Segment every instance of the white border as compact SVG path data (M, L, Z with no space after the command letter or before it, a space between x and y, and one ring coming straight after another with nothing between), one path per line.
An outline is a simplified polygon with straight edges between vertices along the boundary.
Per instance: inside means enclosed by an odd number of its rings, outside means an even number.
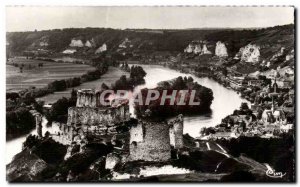
M180 5L197 6L207 6L211 5L216 6L225 6L229 5L242 6L259 6L263 5L266 6L283 5L287 6L292 5L299 9L300 5L300 0L268 0L264 1L260 0L232 0L228 1L220 0L205 0L207 1L199 0L131 0L103 0L99 1L93 0L53 0L49 1L33 0L0 0L0 27L1 31L0 40L0 57L1 61L0 66L0 75L1 79L0 84L0 117L1 121L0 128L1 136L0 152L2 156L0 168L0 186L14 186L17 184L8 184L6 180L6 169L4 156L5 152L5 84L6 80L5 73L5 28L5 6L10 5L24 5L28 6L33 5L52 6L56 5L69 6L129 6L172 6ZM93 184L89 184L90 185L113 186L121 184L106 184L97 183ZM220 184L205 184L199 183L195 185L205 185L215 186ZM63 186L71 184L46 184L49 185ZM150 184L159 186L166 185L175 185L177 184ZM22 184L25 185L30 185L41 186L45 184ZM271 185L273 184L255 184L256 186ZM297 87L299 87L299 75L298 73L297 80ZM299 127L296 123L297 129L297 134L299 137ZM86 186L87 184L76 184L76 186ZM300 171L296 170L297 174L297 179L299 179L299 172ZM299 73L299 65L297 65L297 72ZM296 19L295 24L298 25L298 19ZM299 54L299 49L297 45L297 54ZM124 184L127 185L134 185L134 183ZM297 36L299 36L299 28L297 31ZM296 115L299 116L299 108ZM299 157L297 157L297 163L299 163ZM223 185L234 185L232 184L221 184ZM297 107L298 105L299 98L297 99ZM179 183L177 185L183 185L185 184ZM248 185L246 184L236 184L239 185ZM297 140L297 146L299 143Z

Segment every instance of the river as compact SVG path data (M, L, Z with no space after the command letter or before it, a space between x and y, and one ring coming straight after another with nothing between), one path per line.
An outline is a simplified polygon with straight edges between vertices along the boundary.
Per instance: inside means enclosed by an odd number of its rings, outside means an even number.
M147 74L145 78L145 84L137 87L135 90L136 91L146 87L148 88L152 88L156 87L157 83L161 81L169 80L175 78L179 76L192 76L195 81L202 85L212 89L213 93L214 99L211 106L212 112L208 114L203 115L187 116L184 117L184 133L187 133L193 137L198 137L201 127L211 127L216 125L220 123L222 119L228 115L232 114L234 110L239 108L242 102L247 102L249 105L249 102L242 98L234 91L224 87L224 86L213 80L208 78L199 78L194 76L190 74L181 73L177 71L157 65L141 65ZM25 140L27 135L23 136L6 142L6 163L8 164L12 159L14 155L21 151L22 144ZM51 127L46 127L46 119L43 119L43 134L46 130L51 131ZM37 133L34 129L31 133ZM132 106L131 111L132 113ZM94 83L97 84L97 82Z
M137 87L136 89L148 88L152 88L156 87L157 83L163 81L169 80L175 78L179 76L192 76L193 79L200 84L211 89L212 89L214 98L212 102L211 108L212 112L209 114L190 116L184 116L184 133L187 133L193 137L198 137L201 127L212 127L220 123L222 119L229 115L233 113L234 110L239 108L242 102L247 102L250 108L250 103L246 100L240 97L238 93L230 89L226 88L222 85L215 81L209 78L200 78L190 74L181 73L177 71L157 65L138 65L143 67L147 74L145 78L145 84Z

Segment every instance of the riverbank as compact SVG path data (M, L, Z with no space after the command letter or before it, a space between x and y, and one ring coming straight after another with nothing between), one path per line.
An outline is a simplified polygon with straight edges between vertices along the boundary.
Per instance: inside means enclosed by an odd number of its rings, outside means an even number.
M101 76L101 78L96 80L83 83L81 85L74 87L66 89L65 91L55 92L51 94L49 94L43 97L38 98L37 100L40 101L45 101L45 103L50 103L50 104L55 102L62 97L69 98L71 97L71 93L72 89L78 90L81 89L96 89L100 90L103 83L110 86L110 85L116 81L123 75L129 76L128 75L130 74L127 72L123 71L116 67L111 67L110 65L107 72Z

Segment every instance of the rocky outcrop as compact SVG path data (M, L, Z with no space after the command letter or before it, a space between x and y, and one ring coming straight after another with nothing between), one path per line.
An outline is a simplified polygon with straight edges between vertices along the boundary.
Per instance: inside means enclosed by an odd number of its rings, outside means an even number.
M221 57L228 57L228 54L227 49L225 43L223 43L220 41L219 40L216 44L215 53L216 56Z
M125 49L127 48L131 48L134 46L130 43L132 42L127 38L125 38L125 40L120 43L118 47L121 48Z
M206 43L206 41L192 41L184 50L185 53L192 53L196 55L211 54L212 54L208 49Z
M49 45L47 41L41 41L39 44L39 46L43 47L47 47Z
M288 61L292 59L294 59L294 50L291 51L291 52L287 54L285 60Z
M248 44L247 46L240 48L239 52L238 53L235 58L238 59L239 59L244 62L248 62L255 63L259 62L260 58L260 47L254 44Z
M196 44L194 50L192 51L196 54L200 54L202 51L200 44Z
M283 47L281 47L279 51L271 57L270 61L276 61L281 57L285 55L286 49Z
M73 54L78 51L75 49L67 49L65 50L61 53L66 54Z
M16 155L11 163L7 165L7 180L10 182L24 182L37 181L41 181L40 175L47 167L47 163L43 160L34 154L28 149L24 149L24 150Z
M85 44L85 47L92 48L93 47L91 42L88 40L87 40Z
M207 48L206 44L203 44L203 45L202 49L201 54L212 54Z
M71 47L83 47L84 46L83 42L79 39L72 39L70 44L68 45Z
M184 49L185 54L186 53L190 53L194 52L194 45L190 44Z
M104 44L98 48L95 52L95 54L101 53L107 51L107 46L104 42Z

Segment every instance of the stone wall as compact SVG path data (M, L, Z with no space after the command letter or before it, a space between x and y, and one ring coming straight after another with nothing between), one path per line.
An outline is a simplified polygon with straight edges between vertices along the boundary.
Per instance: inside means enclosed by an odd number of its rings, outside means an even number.
M179 149L183 147L183 115L180 115L175 118L175 119L168 122L168 123L170 127L169 133L170 135L170 145L174 147L175 149Z
M131 128L130 133L130 153L129 160L134 161L134 160L155 161L168 161L171 157L171 151L169 131L169 125L166 123L157 123L151 122L139 121L138 125Z
M129 105L122 105L117 107L110 107L106 109L93 108L89 107L73 107L69 108L68 113L68 120L67 124L61 124L58 131L53 135L54 139L64 144L72 142L76 142L80 143L82 139L89 135L100 136L110 134L116 134L117 132L116 128L119 123L129 120L130 117L129 112Z
M84 89L82 90L78 90L77 95L77 101L76 106L78 107L82 107L86 106L91 107L100 107L100 92L97 92L90 89Z
M113 126L114 124L122 122L128 120L130 116L129 111L129 106L126 104L115 107L100 108L86 107L70 107L68 110L68 120L67 124L69 125L76 124L86 125L95 126L93 125L100 126Z
M42 114L41 114L35 110L30 110L30 112L34 117L35 119L36 129L38 137L43 137L42 126Z

